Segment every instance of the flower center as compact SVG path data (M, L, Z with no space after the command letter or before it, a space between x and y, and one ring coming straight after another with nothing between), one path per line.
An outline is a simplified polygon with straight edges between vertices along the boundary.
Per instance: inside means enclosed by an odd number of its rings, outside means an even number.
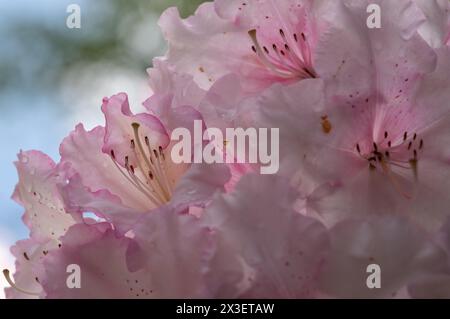
M132 123L133 132L134 138L130 140L129 149L130 147L130 153L136 161L136 163L130 163L130 156L126 155L124 159L124 167L117 162L114 150L111 150L110 155L115 165L125 179L134 187L145 195L155 206L159 206L170 201L174 186L174 181L169 178L165 153L162 147L152 148L148 136L144 136L144 144L138 130L140 126L138 123Z
M269 71L278 76L287 79L294 78L299 79L316 78L317 76L313 68L311 54L311 48L303 31L299 36L295 33L288 37L285 32L280 28L279 32L281 40L278 44L272 43L269 48L265 45L261 46L257 38L257 31L254 29L248 32L253 42L252 50L257 55L259 59Z
M403 135L399 136L394 139L390 139L389 131L384 131L384 138L379 142L374 142L363 145L359 143L356 144L356 151L360 157L367 161L371 170L379 170L387 174L397 190L407 197L410 197L400 190L399 184L392 172L394 170L411 170L415 180L418 178L418 164L420 152L423 152L424 144L423 139L419 139L416 133L412 135L405 131Z

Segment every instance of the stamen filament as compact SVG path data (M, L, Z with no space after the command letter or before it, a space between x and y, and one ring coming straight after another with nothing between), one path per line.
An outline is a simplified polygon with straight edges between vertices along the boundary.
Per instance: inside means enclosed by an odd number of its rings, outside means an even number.
M248 33L254 44L254 48L256 49L256 53L260 59L263 64L278 76L286 78L291 78L290 74L281 71L276 69L271 62L267 59L262 50L257 39L256 33L256 29L252 29ZM278 55L279 54L277 49L276 51Z
M8 269L4 269L3 272L3 274L6 280L11 287L17 291L22 293L24 294L36 296L40 296L42 294L39 292L31 292L23 289L17 286L13 281L10 276L10 272Z
M152 164L146 155L146 152L145 152L141 141L139 137L139 131L138 133L139 128L139 124L138 123L134 123L132 124L137 145L141 153L145 163L146 163L150 171L152 171L153 164L152 166ZM158 185L164 196L162 197L165 197L166 201L169 201L171 197L169 191L160 185L160 183L156 184L156 181L152 180L149 182L152 183L156 186ZM140 168L143 173L147 171L140 167ZM150 151L150 156L152 156L151 152ZM140 166L140 161L138 161L138 162ZM159 177L162 178L161 174Z

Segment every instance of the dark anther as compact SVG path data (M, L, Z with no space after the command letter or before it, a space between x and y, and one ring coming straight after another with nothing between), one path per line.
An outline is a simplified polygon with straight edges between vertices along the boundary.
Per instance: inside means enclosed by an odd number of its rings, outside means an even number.
M115 155L114 150L111 150L110 153L112 158L115 160Z
M388 133L386 130L384 133L384 138L387 138L388 137Z
M361 152L359 144L356 144L356 146L358 153L362 153Z
M409 142L408 146L408 150L410 150L412 145L412 142Z
M404 132L403 139L403 141L406 141L407 137L407 132Z

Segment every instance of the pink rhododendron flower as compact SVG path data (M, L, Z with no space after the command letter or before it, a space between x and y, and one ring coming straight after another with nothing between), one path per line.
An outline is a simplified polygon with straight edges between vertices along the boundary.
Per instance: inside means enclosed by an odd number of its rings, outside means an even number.
M80 126L61 144L61 166L67 168L69 183L61 187L70 212L94 212L113 222L117 229L124 232L143 213L169 203L179 209L186 209L186 200L201 206L215 190L220 189L229 179L226 167L215 166L202 170L211 177L207 180L199 180L195 171L199 169L198 165L174 164L170 154L172 145L168 134L164 126L155 116L144 113L135 115L131 113L126 95L120 94L104 100L102 108L106 119L106 128L98 127L88 133ZM193 109L184 108L191 114L184 113L188 125L193 125L189 121L193 118L199 119L199 114ZM183 175L191 178L190 183L180 183L181 188L176 186ZM201 182L207 182L209 187L200 187ZM186 191L191 195L188 199L185 195ZM93 167L96 171L92 172Z
M69 256L87 248L90 238L98 245L93 248L91 257L98 255L95 249L107 250L100 244L105 235L105 245L111 246L113 256L100 260L109 264L117 257L117 272L127 266L125 255L120 255L120 249L114 246L127 247L130 237L145 238L138 230L131 227L146 213L161 209L174 216L188 213L199 214L198 209L205 206L216 191L221 191L231 177L226 165L174 164L170 156L171 143L164 126L157 118L149 114L132 115L125 93L104 100L102 108L106 118L106 129L99 126L88 132L80 125L61 144L61 162L57 165L45 155L38 152L21 153L17 164L20 180L13 197L27 209L23 219L31 229L31 238L16 245L13 252L17 259L17 271L14 282L8 278L14 287L6 290L9 297L39 296L52 298L68 296L65 281L54 281L54 275L67 274L66 269L56 270ZM78 297L130 297L128 284L119 282L116 290L93 289L94 281L81 291ZM183 293L172 290L159 293L154 296L189 296L186 286ZM83 216L84 212L93 212L110 223L98 224L90 218ZM168 236L175 233L168 229L161 232L161 236ZM152 277L161 276L152 265ZM80 256L75 261L92 263ZM192 249L186 249L187 256L192 257ZM138 274L127 273L133 280ZM194 109L190 109L193 114L199 115ZM182 264L180 270L188 270ZM98 280L108 281L109 277ZM5 275L9 276L9 271L5 271Z
M383 48L383 54L367 55L368 72L360 75L359 81L370 85L365 88L345 88L317 80L287 88L279 87L267 92L265 99L260 99L264 109L264 117L272 119L272 125L281 127L282 141L286 160L297 165L286 165L298 170L316 180L317 185L328 185L325 197L321 201L318 193L314 194L310 207L319 212L327 223L332 223L347 215L370 213L404 213L414 217L422 224L431 228L438 227L448 214L449 200L445 190L448 183L449 163L449 150L445 146L450 135L448 131L449 110L448 99L450 51L446 47L433 52L417 34L404 41L386 26L375 33L370 31L366 38L375 42L386 32L402 47L395 46L395 53ZM299 97L306 99L311 103L297 103ZM322 90L327 90L327 96L321 97ZM350 64L363 56L348 60ZM323 193L325 189L321 188L317 191Z
M448 146L450 106L448 100L450 51L445 47L433 51L416 31L423 16L409 1L400 6L391 2L381 2L385 27L374 30L347 27L345 37L356 45L349 51L346 47L340 51L334 50L335 57L326 61L336 66L335 77L340 81L314 79L287 86L274 85L260 95L244 101L237 109L252 109L260 126L280 127L282 169L303 194L303 202L297 206L302 213L317 217L330 227L332 247L339 245L336 254L330 253L324 273L324 289L334 295L351 297L366 296L391 297L427 272L444 271L442 251L428 240L417 242L407 238L412 232L416 238L427 238L418 230L423 227L432 232L438 229L448 217L449 197L447 193L450 169L450 155ZM364 271L361 264L373 260L388 272L392 271L392 286L386 285L375 293L368 290L361 278ZM346 10L335 13L340 22L364 21L364 5L354 2L345 5ZM342 39L340 28L330 30L330 50L334 39ZM420 257L417 262L400 262L402 253ZM371 238L364 227L376 227ZM392 250L388 250L383 242L388 236ZM348 224L353 226L342 232L334 232ZM384 219L372 221L375 217L388 215ZM351 244L361 242L367 245L361 247ZM408 218L399 220L397 214ZM386 48L380 43L391 43ZM416 229L408 223L419 225Z
M231 1L225 0L202 4L194 15L182 21L176 8L168 9L161 18L160 25L169 43L169 51L166 58L178 70L192 75L200 86L206 89L225 74L234 73L241 78L245 92L256 92L276 82L290 83L303 79L317 77L314 65L314 55L319 37L326 26L316 14L320 11L318 2L293 0L279 1Z
M441 0L362 1L254 0L219 0L201 5L193 16L182 20L176 9L167 9L159 22L170 46L166 56L154 59L152 68L148 70L151 95L144 103L147 111L134 115L123 92L102 101L106 124L87 132L81 123L61 144L58 165L39 151L21 152L16 166L20 177L13 198L26 208L24 221L30 229L30 238L19 242L11 249L17 261L15 277L3 271L12 287L6 290L7 297L76 298L405 298L450 297L450 183L450 90L449 3ZM258 164L176 164L171 155L171 132L180 127L191 132L197 119L203 122L202 132L208 128L276 128L279 134L280 169L277 174L266 176L255 174ZM381 28L367 27L367 6L375 2L381 9ZM67 288L67 265L77 265L82 273L79 289ZM369 289L367 268L370 264L379 267L383 278L381 288ZM228 140L215 151L226 158Z

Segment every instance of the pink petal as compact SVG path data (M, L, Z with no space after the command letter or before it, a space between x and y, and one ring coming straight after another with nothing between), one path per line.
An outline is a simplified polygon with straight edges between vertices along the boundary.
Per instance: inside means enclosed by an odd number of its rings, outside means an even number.
M328 2L330 8L325 7L331 28L320 40L317 47L316 68L319 76L329 80L329 95L334 96L341 96L346 97L349 105L354 104L367 98L371 99L381 93L380 100L385 99L394 105L403 100L400 93L410 90L411 83L418 75L432 71L435 66L435 56L432 50L420 36L416 33L417 29L425 19L422 13L410 0L396 2L388 1L379 2L383 18L381 28L369 29L366 25L367 14L366 9L371 1Z
M178 213L168 208L164 208L146 215L138 222L133 230L134 238L141 249L134 254L129 254L129 263L135 267L143 270L150 281L156 298L198 298L213 297L207 289L205 275L208 270L208 264L214 253L215 246L210 231L205 227L193 216Z
M272 83L274 76L267 76L267 71L255 57L251 48L252 43L247 31L235 26L232 21L228 21L219 17L216 12L212 3L204 3L198 9L194 15L185 20L181 19L176 8L171 8L165 11L161 17L159 23L169 44L169 51L167 55L169 63L173 65L178 72L190 74L202 89L208 89L216 80L229 73L234 72L247 79L244 83L247 92L253 92Z
M90 225L79 224L71 228L62 240L62 248L56 251L50 252L44 264L45 268L45 278L41 281L48 298L68 299L87 298L148 298L154 293L144 272L129 272L126 260L127 252L134 250L132 240L125 237L116 237L113 230L104 224ZM81 288L69 288L66 283L70 274L66 271L68 266L74 264L79 265L81 272Z
M149 208L142 210L137 210L124 205L118 196L112 194L106 189L102 189L94 192L83 184L80 175L75 175L69 179L68 184L61 188L61 190L67 210L72 213L78 215L77 219L83 219L83 213L94 213L98 216L112 223L120 234L127 233L144 211L150 210Z
M153 92L152 96L144 103L148 110L159 118L170 131L176 126L171 125L170 120L171 110L181 107L187 106L196 107L204 97L205 91L199 88L191 76L187 74L174 72L167 62L160 59L154 59L153 68L148 70L150 86Z
M128 156L130 165L138 167L136 157L130 145L131 140L135 138L134 132L132 124L137 123L140 125L139 130L139 136L143 144L146 135L150 142L152 148L158 149L158 147L166 148L169 142L169 137L162 123L154 116L144 113L133 115L131 112L126 94L122 93L105 99L101 109L105 113L106 125L106 129L104 141L105 143L102 149L104 153L110 155L113 150L118 163L125 166L125 157Z
M425 23L419 28L419 32L431 47L436 48L440 47L446 44L447 41L450 34L450 5L448 1L444 0L413 0L417 4L427 18Z
M326 230L320 223L313 219L305 217L294 211L293 207L297 194L288 185L286 180L272 176L247 175L243 177L233 193L219 196L205 212L205 217L226 243L244 263L244 268L249 269L243 283L250 286L242 296L249 298L290 298L309 297L314 295L317 276L320 272L321 265L328 246Z
M321 279L321 287L327 293L336 297L353 298L388 298L395 297L400 290L421 277L424 274L440 270L445 263L445 255L440 248L428 239L427 235L418 227L409 222L406 218L392 216L378 217L374 216L366 220L362 219L349 219L337 225L331 229L331 250L324 268ZM381 269L381 288L369 289L366 282L371 273L367 273L367 267L372 264L378 264Z
M15 162L19 177L19 181L16 187L12 198L26 209L25 213L23 217L25 223L29 228L31 233L31 237L48 238L56 239L65 233L66 229L74 223L73 218L65 212L62 201L57 189L57 184L62 183L64 172L57 169L54 162L46 155L37 151L19 152L17 163Z
M73 193L68 195L80 194L84 189L84 187L88 187L91 192L96 192L106 190L119 199L113 202L118 202L127 207L134 208L139 211L144 211L149 209L149 204L147 199L144 194L131 187L114 163L110 155L102 152L103 142L105 135L105 128L99 127L87 132L80 123L76 128L61 144L60 151L62 159L60 165L69 166L71 173L69 177L78 174L82 184L79 186L85 186L77 191L72 187ZM81 206L82 201L77 204Z
M57 248L57 245L55 241L50 239L38 239L32 238L19 241L10 249L16 260L16 271L13 277L14 282L16 286L25 291L32 294L23 293L11 287L5 290L5 296L9 299L23 299L38 298L39 296L34 294L40 294L41 297L45 296L40 281L43 271L43 261L50 250Z
M180 206L196 206L203 207L210 202L213 197L216 193L225 192L225 188L224 186L231 178L230 172L226 164L193 164L190 168L179 181L174 191L173 197L170 204L175 207Z

